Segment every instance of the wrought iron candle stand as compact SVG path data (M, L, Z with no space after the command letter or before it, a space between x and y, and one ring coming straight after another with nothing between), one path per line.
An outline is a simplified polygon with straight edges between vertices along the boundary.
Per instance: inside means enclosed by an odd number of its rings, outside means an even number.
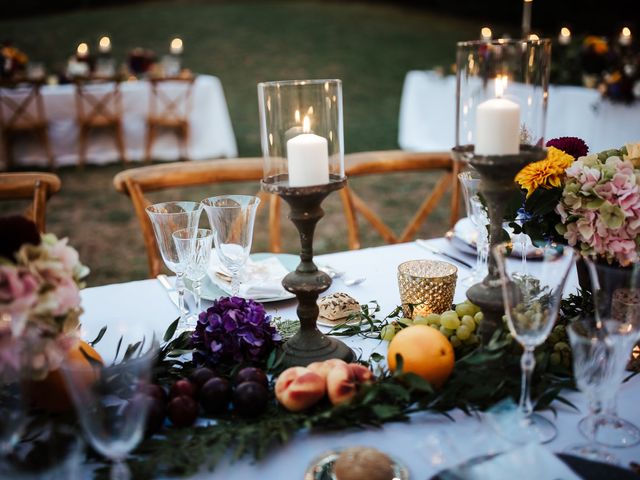
M319 295L330 287L332 280L327 274L319 270L313 261L313 240L316 224L325 215L320 203L331 193L344 187L347 178L331 175L329 184L303 187L289 187L286 174L269 177L262 180L262 190L271 193L277 193L291 208L289 218L294 224L299 233L301 245L300 262L296 269L285 276L282 283L286 290L296 295L298 302L297 312L300 322L300 330L283 345L285 356L283 362L286 366L305 366L312 362L325 360L331 358L337 358L350 362L354 357L352 350L339 340L327 336L318 330L316 323L319 312L317 301Z
M504 314L504 307L499 273L496 259L493 255L493 247L501 242L505 208L516 187L514 180L517 173L528 164L544 159L547 151L543 148L526 145L520 145L520 153L512 155L492 155L484 156L474 154L474 145L465 145L452 149L452 154L455 160L468 163L478 171L481 177L479 189L487 204L490 223L489 240L488 274L482 281L470 287L467 291L467 297L470 301L479 306L484 314L484 318L479 327L479 332L483 344L488 343L496 329L501 325Z

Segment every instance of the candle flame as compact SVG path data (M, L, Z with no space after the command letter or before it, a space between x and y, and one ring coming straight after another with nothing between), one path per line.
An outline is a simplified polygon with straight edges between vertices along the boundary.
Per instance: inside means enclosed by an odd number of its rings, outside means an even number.
M496 97L502 97L507 88L508 84L508 79L507 75L497 75L495 79L494 88L495 86L495 93Z
M483 27L481 30L481 38L483 39L490 40L492 37L492 30L488 27Z
M181 38L175 38L171 40L170 46L171 50L181 50L183 47L183 42Z
M630 28L626 27L624 27L621 32L622 36L626 37L630 37L631 36L631 32Z
M104 36L100 38L99 42L99 46L103 49L109 48L111 44L110 38L108 36Z
M305 115L303 121L303 133L310 133L311 129L310 126L310 121L309 117Z
M294 114L294 118L296 123L300 123L300 111L297 109L296 109Z
M569 37L571 36L571 32L569 28L565 27L562 27L560 33L561 36L564 37Z
M89 50L88 45L88 44L83 42L79 44L77 48L77 54L82 56L83 55L87 55Z
M528 40L532 41L536 41L540 40L539 36L536 34L530 34L528 38Z

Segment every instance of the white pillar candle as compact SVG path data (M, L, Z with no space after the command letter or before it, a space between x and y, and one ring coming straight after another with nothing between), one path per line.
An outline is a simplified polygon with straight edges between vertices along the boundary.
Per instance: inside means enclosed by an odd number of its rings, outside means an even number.
M109 53L110 53L111 49L111 42L109 37L108 36L104 36L100 38L99 43L99 52L104 54Z
M478 155L512 155L519 153L520 133L520 108L518 104L510 100L502 98L493 98L478 105L476 112L476 135L474 152ZM500 96L506 85L506 77L496 79L496 95Z
M301 187L325 184L329 183L328 143L326 138L310 133L302 133L287 141L287 156L288 164L289 186L294 187ZM310 132L309 119L305 116L303 127L303 132Z

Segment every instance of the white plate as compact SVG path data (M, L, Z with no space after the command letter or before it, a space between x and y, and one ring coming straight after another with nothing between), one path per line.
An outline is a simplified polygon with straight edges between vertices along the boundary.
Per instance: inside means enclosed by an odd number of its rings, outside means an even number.
M272 256L277 258L288 271L293 271L297 266L300 260L299 256L290 254L260 253L250 254L250 258L255 261L259 261ZM225 296L229 296L229 294L213 283L209 277L206 275L202 282L202 298L208 300L212 301ZM266 303L286 300L295 298L294 294L284 291L282 295L265 298L251 298L254 300L262 303ZM191 290L191 283L188 279L184 281L188 289Z

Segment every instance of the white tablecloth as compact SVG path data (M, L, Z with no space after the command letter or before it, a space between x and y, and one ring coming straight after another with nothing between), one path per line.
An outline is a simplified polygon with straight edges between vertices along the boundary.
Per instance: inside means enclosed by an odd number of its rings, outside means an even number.
M432 444L452 440L453 446L444 446L445 461L460 461L491 452L496 444L495 435L479 418L466 416L460 412L452 412L454 423L441 415L429 413L414 415L410 423L390 423L381 428L318 434L300 433L284 446L273 450L265 460L255 464L246 457L232 464L227 460L223 461L212 474L204 472L196 478L209 479L301 479L306 468L314 458L330 448L363 445L373 446L395 456L409 467L413 479L425 479L440 470L437 461L438 450ZM169 323L177 317L177 310L155 279L85 289L82 293L84 313L82 318L85 338L92 338L102 326L115 319L124 319L142 323L154 328L160 336ZM397 265L406 260L424 258L441 259L412 243L402 244L317 256L317 263L330 265L346 272L346 276L366 276L366 282L353 287L345 287L340 279L334 280L329 292L346 291L362 302L377 300L381 306L383 314L389 313L400 301L396 278ZM559 452L570 445L584 442L577 429L577 423L587 411L583 395L569 392L566 396L582 410L577 412L561 404L555 404L559 415L555 419L550 412L542 413L554 422L559 432L557 438L548 446L551 450ZM636 378L623 385L619 399L619 414L640 425L640 411L637 407L637 400L640 395L640 380ZM385 353L386 342L356 338L344 339L350 346L362 351L365 357L375 350ZM295 318L296 300L267 305L269 313L287 318ZM616 449L615 453L625 465L640 458L640 447ZM97 347L100 353L113 355L117 334L108 332ZM429 240L441 248L450 248L446 239ZM464 289L459 288L455 297L456 302L464 300Z
M237 146L221 82L216 76L198 75L193 86L192 109L190 115L189 159L194 160L237 156ZM74 165L78 163L78 129L76 121L75 85L43 86L42 93L46 117L49 122L49 136L57 166ZM125 145L128 161L139 161L143 159L146 130L146 118L149 107L150 83L146 81L130 81L121 83ZM87 163L102 164L118 161L118 154L112 133L97 130L90 133L87 154ZM25 166L48 165L41 143L26 135L16 146L14 152L15 164ZM152 158L156 160L174 161L180 158L175 132L160 130L153 147ZM3 151L0 155L0 164L5 160ZM167 94L171 97L168 87Z
M618 148L626 143L640 141L640 105L636 104L631 106L604 101L597 90L570 86L553 86L549 87L549 98L545 139L549 139L564 136L576 136L585 140L593 153L612 148ZM447 151L455 145L455 100L456 80L454 76L443 77L431 71L411 71L406 75L402 95L399 122L399 144L402 149L414 151Z

